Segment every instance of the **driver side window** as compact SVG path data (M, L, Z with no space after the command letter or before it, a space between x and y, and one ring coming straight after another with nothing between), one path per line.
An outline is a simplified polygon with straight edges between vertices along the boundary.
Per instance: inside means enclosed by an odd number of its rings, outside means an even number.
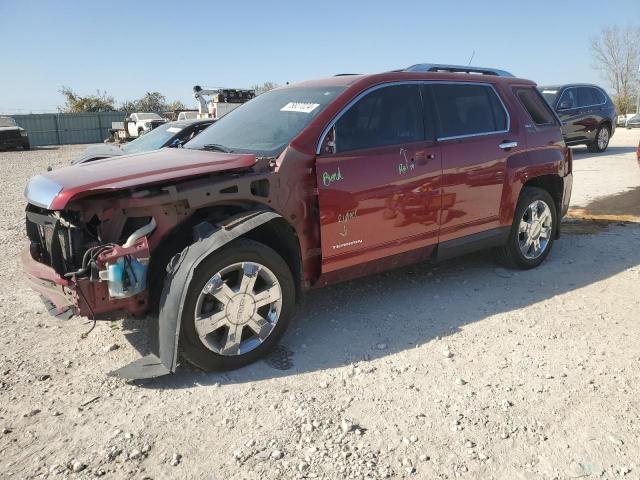
M332 130L327 136L335 143L334 152L339 153L362 149L415 142L424 140L424 132L419 85L399 85L380 88L366 95L357 102L337 121Z

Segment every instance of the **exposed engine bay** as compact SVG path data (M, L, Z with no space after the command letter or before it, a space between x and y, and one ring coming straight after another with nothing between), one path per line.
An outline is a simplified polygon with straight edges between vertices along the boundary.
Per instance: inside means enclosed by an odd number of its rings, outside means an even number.
M129 217L122 226L119 238L115 241L110 241L103 236L102 223L95 215L87 222L83 221L78 214L71 212L49 211L33 205L28 205L26 215L26 224L27 234L30 241L30 252L33 259L54 269L57 274L78 287L74 304L78 305L80 311L74 313L92 316L101 311L101 303L128 299L123 308L134 314L144 311L147 302L146 283L149 260L149 246L146 237L156 229L156 223L153 217Z

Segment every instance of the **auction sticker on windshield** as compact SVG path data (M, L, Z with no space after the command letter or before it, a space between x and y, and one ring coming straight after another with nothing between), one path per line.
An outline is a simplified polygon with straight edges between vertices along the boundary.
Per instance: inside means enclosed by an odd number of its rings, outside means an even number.
M320 105L316 103L306 103L294 102L290 102L279 110L281 111L297 112L304 113L310 113Z

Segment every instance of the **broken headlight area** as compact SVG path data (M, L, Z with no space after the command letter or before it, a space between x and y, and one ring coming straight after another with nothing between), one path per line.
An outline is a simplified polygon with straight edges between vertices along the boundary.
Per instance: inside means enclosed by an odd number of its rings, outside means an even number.
M30 252L33 259L52 268L59 276L68 281L68 289L78 314L93 317L99 314L119 309L125 310L133 314L140 314L146 310L148 301L146 287L149 258L149 248L147 237L156 227L155 221L151 216L128 224L135 225L135 229L123 228L127 235L126 240L117 239L119 243L104 241L100 229L100 221L95 217L84 224L73 212L51 212L29 204L27 211L27 231L30 242Z

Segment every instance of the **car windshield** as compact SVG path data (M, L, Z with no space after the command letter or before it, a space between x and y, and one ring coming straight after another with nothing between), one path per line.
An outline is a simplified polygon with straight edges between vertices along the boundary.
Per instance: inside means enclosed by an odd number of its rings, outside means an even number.
M539 90L543 96L551 106L553 106L558 94L558 90L556 89L544 88L539 88Z
M199 149L211 148L222 151L231 151L241 153L253 153L260 156L276 156L346 87L287 87L270 91L263 94L237 108L223 117L191 141L186 144L184 148Z
M11 127L16 126L16 123L14 119L9 117L0 117L0 127Z
M161 119L161 118L158 114L152 113L138 113L137 116L139 120L144 120Z
M169 140L183 129L184 127L169 123L167 124L161 125L148 133L141 136L121 147L122 151L128 154L139 153L158 149L163 147Z

